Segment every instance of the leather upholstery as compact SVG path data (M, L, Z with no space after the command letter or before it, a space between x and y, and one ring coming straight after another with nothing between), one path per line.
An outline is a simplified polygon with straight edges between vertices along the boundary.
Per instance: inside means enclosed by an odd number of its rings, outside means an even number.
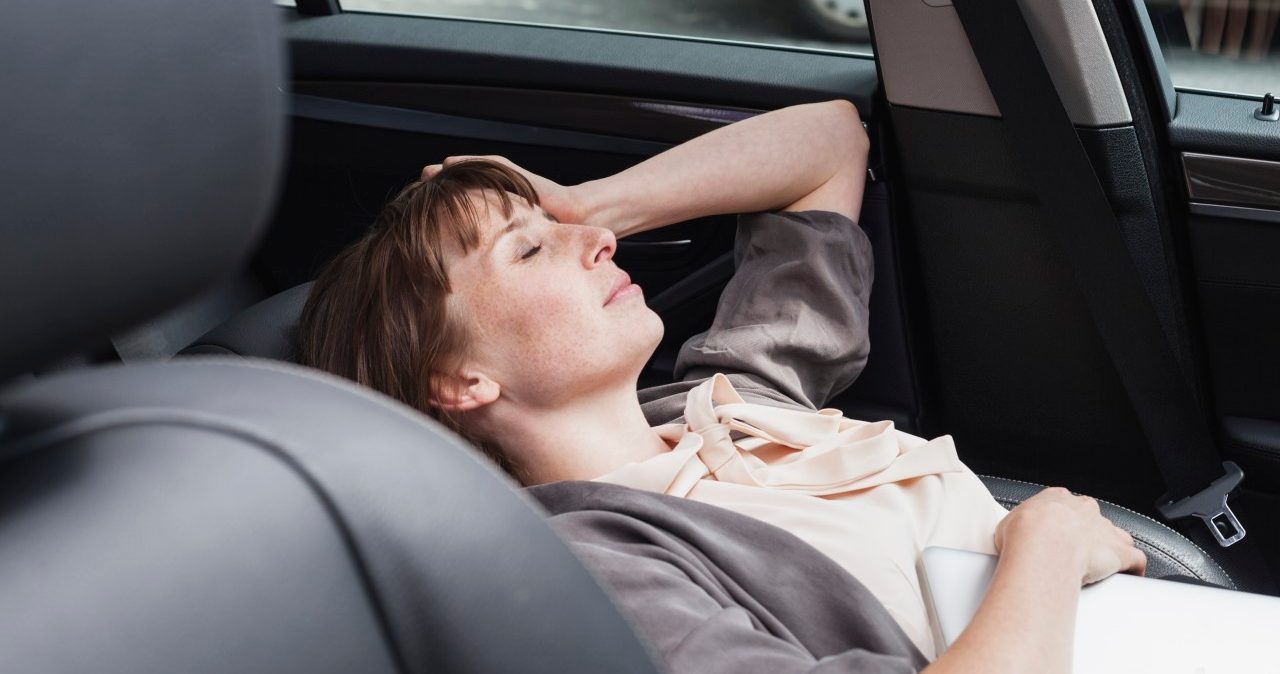
M0 203L0 315L6 318L0 337L0 380L32 370L104 336L118 333L201 292L243 260L265 224L282 163L284 46L279 37L279 10L260 0L219 0L215 2L66 0L4 3L0 18L0 87L6 102L0 115L0 183L6 187Z
M1231 589L1237 589L1236 583L1224 569L1207 553L1192 541L1158 521L1119 505L1098 498L1101 513L1119 527L1129 532L1133 537L1136 545L1146 553L1148 562L1146 576L1155 578L1178 575L1189 576ZM1047 486L1023 481L984 475L979 475L993 495L1005 508L1011 509Z
M38 380L0 395L0 408L7 422L0 443L0 651L7 671L24 672L394 672L655 672L648 655L607 597L512 483L441 426L398 403L341 379L292 365L222 357L81 370Z
M299 359L296 330L298 320L313 283L308 282L294 287L267 298L225 321L182 350L179 355L243 355L297 363Z

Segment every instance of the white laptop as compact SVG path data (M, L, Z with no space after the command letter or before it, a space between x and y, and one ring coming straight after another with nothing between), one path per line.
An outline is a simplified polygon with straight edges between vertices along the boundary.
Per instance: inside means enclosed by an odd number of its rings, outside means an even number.
M1077 610L1073 664L1076 674L1098 674L1150 672L1164 674L1225 674L1239 672L1280 672L1280 598L1126 574L1117 574L1083 587ZM917 568L940 653L958 637L974 615L990 583L998 557L942 547L926 547Z

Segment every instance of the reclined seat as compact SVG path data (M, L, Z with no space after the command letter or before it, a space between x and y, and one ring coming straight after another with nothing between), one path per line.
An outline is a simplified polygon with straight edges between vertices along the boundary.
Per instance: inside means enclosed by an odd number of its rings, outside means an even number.
M260 302L228 320L194 342L181 353L186 355L209 354L246 356L296 362L298 358L295 341L296 324L312 284L306 283L279 293ZM1186 576L1233 589L1243 589L1215 559L1192 541L1160 522L1119 505L1099 500L1101 512L1118 526L1130 532L1137 544L1148 556L1147 576L1151 577ZM981 478L998 502L1010 509L1043 489L1044 485L982 474Z
M0 670L26 673L379 672L656 672L650 657L607 597L513 484L441 427L392 400L326 375L283 363L227 358L85 368L20 381L16 377L165 311L200 292L245 261L270 210L282 156L284 53L275 7L263 0L71 2L8 4L0 12L0 84L7 96L0 168L5 184L0 219L0 457Z

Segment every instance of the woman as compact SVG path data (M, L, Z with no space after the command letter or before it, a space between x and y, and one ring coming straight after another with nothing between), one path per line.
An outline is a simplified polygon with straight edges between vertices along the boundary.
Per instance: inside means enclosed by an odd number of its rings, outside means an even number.
M317 280L302 320L304 361L389 393L441 421L493 457L544 504L584 561L606 580L641 632L675 671L807 671L830 666L878 671L967 671L1068 670L1075 605L1080 586L1119 571L1144 572L1146 559L1128 534L1100 516L1096 502L1060 489L1045 490L1007 514L957 457L948 435L929 441L817 407L851 384L867 359L866 314L872 272L869 242L857 226L869 143L854 106L834 100L770 112L712 131L608 178L566 188L499 158L452 157L430 167L391 202L370 234L338 257ZM714 213L741 215L734 257L739 271L722 295L713 328L684 344L675 367L676 382L636 392L638 376L663 334L662 322L612 259L618 237ZM940 658L929 630L913 568L921 548L932 543L1002 554L992 589L969 630ZM825 580L793 585L803 600L766 599L775 562ZM767 549L741 548L743 541L772 541Z

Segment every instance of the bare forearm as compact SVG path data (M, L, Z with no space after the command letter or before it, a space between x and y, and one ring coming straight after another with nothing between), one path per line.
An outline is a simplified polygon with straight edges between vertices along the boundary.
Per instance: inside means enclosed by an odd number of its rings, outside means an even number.
M772 210L785 207L822 185L844 165L866 155L868 142L855 106L846 101L830 101L778 109L725 126L683 143L615 175L569 188L581 206L580 223L610 228L620 237L706 215Z
M1074 628L1081 583L1077 563L1061 550L1047 545L1035 548L1009 549L1002 554L990 587L973 620L952 645L933 663L922 672L930 674L984 673L992 674L1036 672L1070 674L1074 636Z

